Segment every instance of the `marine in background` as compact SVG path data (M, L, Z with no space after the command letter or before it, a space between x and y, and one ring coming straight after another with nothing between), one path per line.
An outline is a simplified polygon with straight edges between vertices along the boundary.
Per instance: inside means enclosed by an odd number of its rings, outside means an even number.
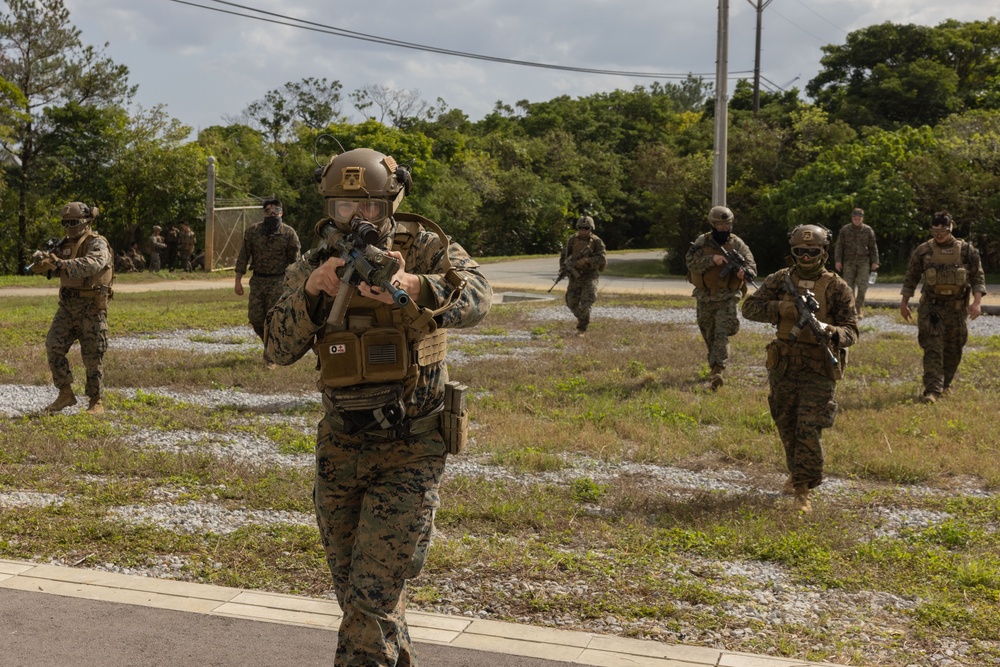
M738 302L747 292L747 281L755 279L757 269L752 253L744 241L732 232L735 216L727 206L713 206L708 215L708 224L713 229L694 240L685 257L688 272L688 279L694 286L693 295L696 299L696 314L699 330L708 350L708 364L710 368L710 386L713 391L722 388L730 351L729 339L739 331Z
M66 233L53 252L37 256L31 271L60 279L59 304L45 341L48 364L59 396L44 409L49 413L57 412L78 403L72 387L73 376L66 356L74 342L79 341L82 359L86 372L85 392L88 398L87 412L96 415L103 413L103 357L107 347L107 306L112 294L114 254L107 240L91 227L100 210L81 202L70 202L63 207L60 216Z
M823 481L824 455L821 440L822 430L833 426L839 408L835 398L836 383L842 378L847 361L847 349L857 341L859 334L853 296L846 282L836 274L825 269L830 238L830 231L818 225L799 225L789 233L792 265L764 278L760 288L746 298L742 306L742 314L748 320L773 324L777 327L776 336L766 347L766 366L770 391L768 398L769 409L785 451L788 476L781 490L784 495L793 496L796 508L803 513L811 511L809 492Z
M875 234L872 228L863 222L865 215L863 208L856 208L852 211L851 222L841 228L835 243L834 257L835 267L852 290L855 296L855 306L859 320L863 317L863 309L870 276L879 267L879 254Z
M565 299L566 305L577 319L576 332L578 336L584 335L589 326L592 307L596 300L599 275L607 267L606 248L604 242L594 233L596 227L592 216L581 216L576 223L577 232L567 240L560 257L560 275L567 274L569 279Z
M981 313L981 301L986 292L985 277L979 252L972 244L953 235L954 221L948 211L940 211L933 216L930 227L931 239L917 247L911 254L901 291L900 314L906 321L910 321L911 313L908 303L919 283L923 283L917 312L918 342L923 351L922 401L933 404L945 393L949 391L961 361L964 347L968 339L968 320L977 318Z
M236 261L234 291L239 297L244 294L242 279L248 268L253 272L249 282L248 319L258 337L264 342L265 321L268 312L281 297L286 269L300 258L301 252L299 237L294 229L283 222L283 206L278 198L270 198L262 204L264 215L263 220L248 227L244 233L242 246ZM262 360L268 369L276 368L265 346Z

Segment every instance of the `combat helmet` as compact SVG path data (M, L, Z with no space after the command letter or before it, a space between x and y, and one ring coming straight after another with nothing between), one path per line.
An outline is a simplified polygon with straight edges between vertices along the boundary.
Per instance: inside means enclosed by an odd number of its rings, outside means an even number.
M82 202L69 202L62 209L60 215L66 233L69 238L76 238L82 235L90 225L92 221L99 213L99 209L95 207L91 207Z
M727 223L731 226L734 221L734 216L732 210L725 206L713 206L710 210L708 216L708 221L711 226L714 227L719 223Z
M576 223L576 229L587 229L591 231L594 231L596 227L593 218L590 216L581 216Z
M828 247L830 242L830 230L820 225L807 224L805 225L799 225L792 229L788 236L790 245L793 248L799 246L817 246L823 248Z
M396 162L392 157L368 148L360 148L344 152L332 158L322 170L319 180L319 191L325 199L326 213L340 229L349 232L351 221L358 216L380 228L387 228L391 217L410 188L412 181L408 170Z

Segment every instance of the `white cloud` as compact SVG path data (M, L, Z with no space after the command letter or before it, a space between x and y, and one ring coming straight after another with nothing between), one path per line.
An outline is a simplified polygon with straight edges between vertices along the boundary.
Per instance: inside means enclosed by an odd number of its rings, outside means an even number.
M309 76L341 81L345 94L370 83L417 90L431 104L439 97L476 120L491 111L495 102L542 101L561 95L579 96L651 83L650 79L572 73L457 58L321 34L201 9L165 0L66 0L72 20L88 44L110 43L108 55L131 70L131 82L139 85L138 102L147 107L164 102L171 114L198 129L222 122L268 91ZM473 0L351 5L320 0L241 0L241 4L345 29L449 49L506 58L601 69L703 74L712 81L715 69L717 6L715 2L664 2L660 0L578 0L574 2L526 0ZM944 3L935 0L790 0L769 5L763 15L761 74L769 81L803 88L818 70L823 44L842 44L848 31L887 21L935 25L948 18L966 21L989 18L979 3L966 0ZM729 71L749 73L753 71L755 11L749 3L730 0ZM206 0L194 0L200 4L238 12L245 11Z

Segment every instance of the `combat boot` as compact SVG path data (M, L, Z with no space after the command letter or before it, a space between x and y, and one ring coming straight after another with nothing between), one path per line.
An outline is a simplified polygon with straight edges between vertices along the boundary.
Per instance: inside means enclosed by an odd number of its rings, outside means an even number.
M807 513L811 512L811 504L809 498L809 492L808 485L804 483L801 483L794 486L794 500L796 510L802 513Z
M71 387L67 385L68 386L60 387L58 396L50 405L45 408L45 411L49 413L55 413L60 411L67 407L75 405L77 401Z
M936 392L930 391L926 391L922 397L922 401L926 404L932 404L936 403L940 395Z
M781 489L781 495L786 496L791 496L795 495L795 486L792 475L790 473L783 485Z
M724 367L717 365L711 366L710 386L713 391L717 390L724 385L724 379L723 377Z
M86 411L89 414L94 415L98 415L103 414L104 410L102 400L102 399L98 397L96 398L90 398L89 405Z

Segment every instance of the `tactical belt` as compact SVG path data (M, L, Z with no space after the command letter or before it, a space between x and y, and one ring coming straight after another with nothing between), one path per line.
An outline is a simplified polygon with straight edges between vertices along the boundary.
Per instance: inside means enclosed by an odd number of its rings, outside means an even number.
M279 273L263 273L254 271L252 276L259 277L269 278L278 277L282 277L286 274L284 271Z
M779 338L779 342L783 343L780 354L787 357L799 357L817 360L825 360L825 352L820 345L816 344L800 342L792 343L789 341Z
M63 287L59 289L59 295L61 299L66 299L75 297L92 298L99 294L102 288L98 287L83 290L79 289L67 288Z
M359 435L385 440L401 440L440 429L442 423L441 419L444 406L442 402L431 414L416 418L405 419L399 424L391 428L382 430L370 430ZM335 431L344 432L344 422L336 412L327 412L326 418Z

